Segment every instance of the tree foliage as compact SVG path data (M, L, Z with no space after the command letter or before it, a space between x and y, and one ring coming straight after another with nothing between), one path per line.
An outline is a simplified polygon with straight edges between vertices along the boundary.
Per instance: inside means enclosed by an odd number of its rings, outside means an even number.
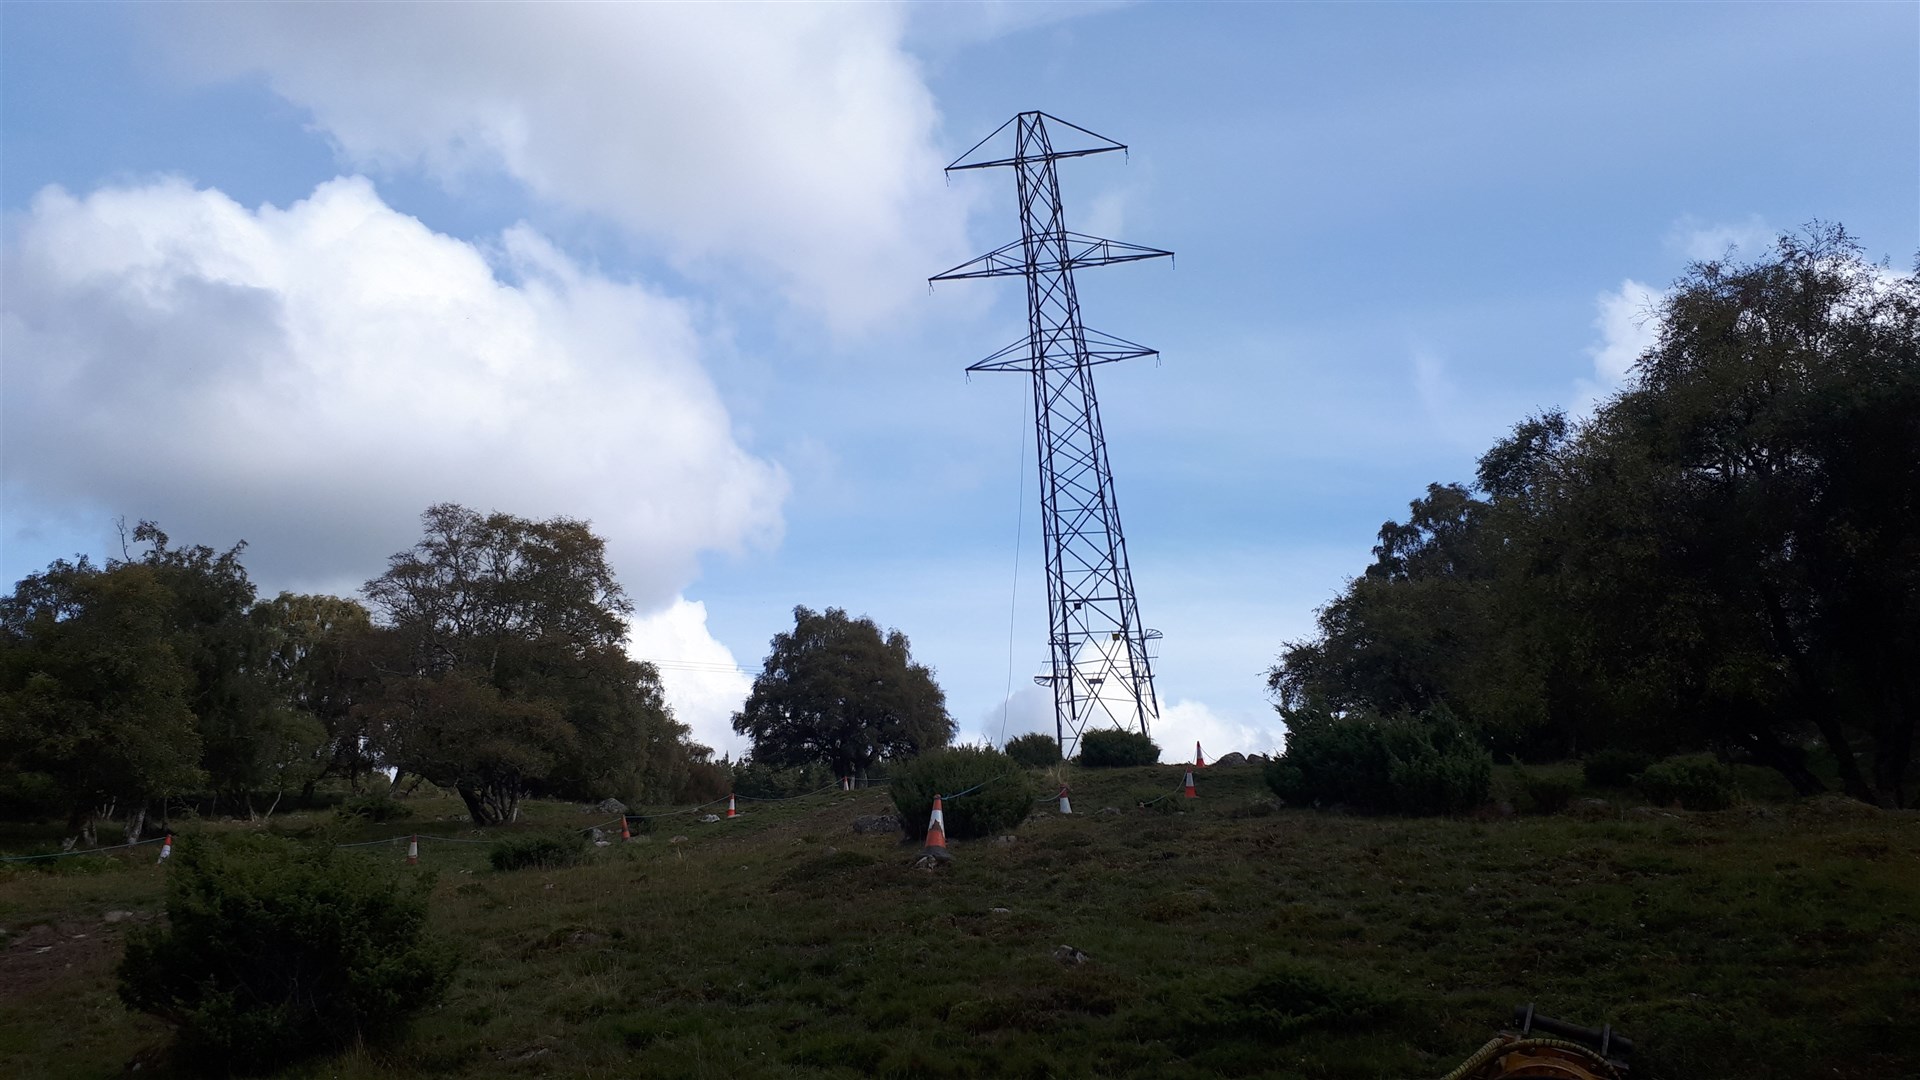
M0 785L21 802L13 812L52 811L65 816L72 831L91 842L93 820L116 804L141 804L202 783L200 732L190 703L194 679L189 664L179 653L170 618L172 596L149 566L121 562L103 570L82 557L76 562L59 561L19 582L11 596L0 602Z
M863 776L881 760L909 756L948 745L956 729L946 711L944 695L926 666L913 662L907 637L896 629L883 633L870 618L851 619L839 608L816 613L803 606L794 608L795 629L777 634L744 708L733 716L733 730L753 738L752 759L778 768L823 762L840 775Z
M604 542L583 522L562 518L542 522L441 503L424 513L425 537L413 547L392 557L387 572L365 584L364 593L381 615L383 632L374 647L382 677L361 711L388 763L460 793L476 824L514 821L521 798L533 792L578 798L669 799L679 785L687 761L686 728L672 719L653 666L627 658L624 649L631 606L606 560Z
M1664 753L1708 747L1776 768L1804 794L1823 789L1806 750L1815 741L1831 755L1842 788L1862 800L1900 806L1910 800L1920 686L1920 426L1920 280L1868 264L1842 229L1782 237L1772 253L1751 263L1696 263L1658 310L1659 335L1627 386L1582 422L1555 413L1528 419L1481 457L1475 486L1433 485L1405 522L1383 525L1373 565L1320 613L1317 638L1287 645L1268 680L1290 725L1365 710L1387 715L1444 706L1495 747L1573 754L1611 746Z

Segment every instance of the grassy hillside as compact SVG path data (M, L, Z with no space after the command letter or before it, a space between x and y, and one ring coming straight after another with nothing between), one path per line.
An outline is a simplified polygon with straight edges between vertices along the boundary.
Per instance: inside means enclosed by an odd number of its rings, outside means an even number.
M1137 796L1178 786L1177 768L1077 774L1072 818L1042 809L1010 842L955 843L952 867L918 871L897 838L854 834L854 817L891 810L884 792L830 793L782 805L747 804L737 820L662 819L644 839L600 849L593 865L560 871L491 871L482 844L423 842L422 870L437 872L435 924L466 956L452 993L399 1047L350 1053L295 1073L319 1077L1208 1076L1437 1077L1459 1062L1521 1001L1568 1020L1613 1024L1646 1045L1637 1077L1833 1077L1886 1080L1920 1072L1920 817L1829 800L1667 816L1641 809L1590 822L1562 816L1477 821L1376 818L1271 807L1254 766L1201 772L1201 799L1136 809ZM97 1077L153 1057L165 1030L118 1005L111 976L123 929L161 911L163 870L146 847L130 858L89 857L0 875L0 1076ZM452 801L426 801L412 823L367 827L346 840L418 831L472 840ZM567 805L536 805L535 820L577 827L599 820ZM365 858L403 860L399 846L363 848ZM1055 959L1060 945L1083 951L1085 964Z

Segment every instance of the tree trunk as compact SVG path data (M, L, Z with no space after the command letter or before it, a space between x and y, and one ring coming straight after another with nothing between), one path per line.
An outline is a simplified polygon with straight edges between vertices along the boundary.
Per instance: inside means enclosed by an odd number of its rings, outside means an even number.
M517 787L500 783L482 784L458 784L456 788L476 825L483 827L511 823L517 820L521 794Z
M456 790L464 802L472 820L476 826L485 827L495 823L490 818L491 810L484 802L478 789L465 783L456 785Z
M1817 690L1820 682L1812 666L1795 642L1783 605L1769 588L1762 592L1766 600L1771 627L1777 648L1788 661L1797 684L1792 693L1803 712L1810 717L1835 757L1844 789L1848 795L1873 805L1880 805L1867 782L1843 729Z
M1901 702L1890 692L1886 696L1885 713L1875 728L1874 775L1882 807L1898 810L1906 806L1905 779L1912 760L1916 733L1913 712L1902 707Z
M90 807L75 808L69 816L67 832L70 834L62 841L62 851L72 851L76 846L97 847L96 820L94 808Z
M1827 791L1826 785L1809 769L1806 751L1800 747L1786 744L1772 731L1762 730L1751 734L1749 748L1758 762L1779 772L1802 798Z
M149 807L145 801L141 801L129 808L126 820L124 842L130 844L138 843L143 837Z

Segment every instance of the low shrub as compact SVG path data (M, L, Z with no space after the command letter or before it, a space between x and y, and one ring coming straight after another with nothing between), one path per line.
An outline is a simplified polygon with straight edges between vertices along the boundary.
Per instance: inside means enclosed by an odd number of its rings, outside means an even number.
M1058 741L1052 736L1036 732L1019 736L1007 742L1003 751L1016 762L1029 769L1045 769L1061 763L1062 757Z
M1388 810L1411 814L1442 814L1463 812L1484 803L1491 788L1492 764L1488 753L1447 717L1382 717L1360 714L1337 717L1290 717L1287 750L1263 771L1269 787L1284 801L1297 805L1345 804L1365 810Z
M906 761L896 769L889 789L906 834L911 839L924 839L935 795L950 796L962 792L966 794L944 803L945 832L949 838L968 839L1004 833L1022 823L1035 807L1036 792L1031 775L1007 754L984 747L963 747L931 751Z
M1404 998L1390 988L1357 981L1351 974L1337 973L1289 961L1256 973L1249 982L1239 974L1231 978L1241 986L1233 991L1197 987L1167 1002L1154 1023L1139 1034L1171 1037L1176 1047L1189 1055L1219 1044L1242 1040L1270 1046L1295 1044L1303 1035L1316 1030L1364 1030L1402 1010Z
M1732 772L1727 766L1709 758L1675 758L1650 765L1641 773L1636 783L1640 791L1655 805L1667 806L1677 802L1686 810L1705 811L1725 809L1732 805L1735 792Z
M583 833L554 831L506 838L494 843L488 850L489 861L497 872L531 868L559 868L577 865L586 860L590 849Z
M1570 776L1559 774L1544 774L1521 771L1518 775L1519 786L1530 809L1538 814L1554 814L1563 811L1570 805L1579 784Z
M1157 764L1161 750L1145 733L1115 729L1103 729L1083 733L1079 741L1078 761L1083 766L1095 768L1131 767Z
M392 798L386 792L354 796L344 801L335 811L337 817L344 821L356 821L368 823L382 823L412 817L414 812L411 807Z
M1624 788L1632 786L1634 779L1655 761L1651 756L1637 751L1618 748L1607 748L1588 755L1582 763L1583 775L1588 784L1598 787Z
M406 873L388 862L263 834L233 834L216 842L206 837L181 840L168 870L167 926L133 929L118 971L120 997L126 1004L175 1026L177 1059L198 1075L271 1070L297 1059L395 1035L413 1014L439 1000L451 979L454 959L425 936L431 875Z

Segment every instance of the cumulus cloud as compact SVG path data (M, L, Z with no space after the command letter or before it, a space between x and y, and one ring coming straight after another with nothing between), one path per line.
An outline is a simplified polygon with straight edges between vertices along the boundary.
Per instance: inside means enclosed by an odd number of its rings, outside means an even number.
M1192 761L1194 743L1200 743L1209 762L1229 752L1272 754L1280 750L1284 742L1284 727L1271 715L1259 723L1246 718L1221 715L1201 701L1179 700L1165 706L1153 730L1154 741L1162 747L1162 760L1168 762Z
M363 168L422 169L452 181L468 170L504 171L537 197L612 221L667 251L684 270L719 280L744 268L841 327L857 327L921 296L928 271L963 259L966 196L943 185L934 101L903 41L908 15L893 4L502 4L459 7L425 4L222 4L170 9L155 25L185 70L214 78L262 74L277 93L307 109L348 160Z
M751 690L752 677L739 667L730 650L712 638L706 627L707 613L704 603L679 597L663 609L630 622L629 654L657 665L667 699L679 720L691 727L694 740L738 759L750 749L750 740L733 732L730 717L743 706Z
M1596 299L1597 313L1594 325L1600 336L1598 342L1587 350L1594 367L1593 377L1576 380L1576 413L1590 413L1597 403L1624 386L1634 365L1642 355L1656 343L1659 333L1658 310L1665 297L1665 292L1631 279L1625 279L1618 289L1601 293Z
M1191 761L1194 742L1202 744L1209 762L1227 753L1274 753L1284 744L1284 727L1269 710L1256 717L1226 715L1202 702L1182 699L1163 706L1159 718L1151 724L1151 736L1162 749L1162 760L1169 763ZM1015 690L1004 705L977 719L977 735L963 731L961 741L980 738L997 745L1028 732L1056 733L1051 690L1031 686ZM1005 737L1001 738L1003 707L1005 711Z
M439 500L536 517L586 517L605 538L621 578L643 610L668 606L696 572L699 552L774 542L778 535L785 474L735 443L727 413L700 365L699 336L684 303L585 270L524 226L507 230L490 251L435 232L387 206L364 178L331 180L291 207L246 209L221 193L170 180L76 196L50 187L14 222L0 268L8 287L0 301L0 340L6 356L1 442L10 531L36 506L51 515L89 506L158 519L183 540L251 540L248 564L265 583L349 591L418 537L417 514Z

